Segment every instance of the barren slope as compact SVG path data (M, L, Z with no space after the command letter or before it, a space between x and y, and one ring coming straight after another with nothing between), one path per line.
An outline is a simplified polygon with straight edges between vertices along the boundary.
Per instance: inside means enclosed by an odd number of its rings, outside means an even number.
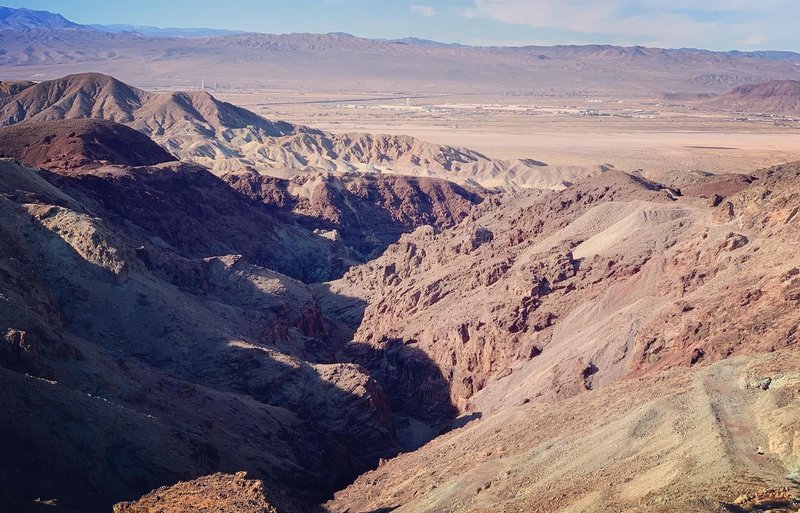
M304 284L252 263L240 255L204 253L204 246L173 246L160 237L168 235L122 200L148 194L136 183L156 180L166 189L172 179L188 172L171 168L104 168L61 178L0 161L1 245L0 372L5 392L0 400L8 417L2 428L2 495L25 512L36 497L57 498L64 507L98 512L119 499L133 498L151 488L217 470L248 470L267 482L282 503L314 501L396 447L393 422L380 386L355 365L336 362L324 318ZM191 225L182 224L180 206L170 211L151 201L146 212L185 237ZM267 245L281 227L267 226L249 236ZM186 192L202 193L204 184L196 182ZM259 222L258 209L250 209L249 223ZM116 199L106 194L119 189Z
M800 391L800 361L796 352L800 294L800 263L796 254L800 164L763 170L750 177L697 177L683 195L637 177L611 172L562 192L511 200L506 205L489 198L467 222L436 235L423 229L404 237L377 260L351 270L344 279L316 289L329 312L358 327L354 341L342 351L357 359L375 349L385 354L383 362L363 360L364 367L384 385L393 405L432 415L431 406L449 400L419 372L413 380L407 373L417 365L411 354L398 355L398 348L412 348L429 357L450 385L450 394L468 414L459 419L459 428L366 472L324 506L327 511L487 512L492 511L643 511L794 512L798 506L797 398ZM341 299L348 296L368 304L363 319Z
M795 511L800 503L797 487L798 466L796 426L800 419L796 402L800 387L800 360L796 352L782 352L750 358L739 357L696 370L674 369L655 376L627 381L552 404L533 404L508 408L434 440L420 450L400 456L361 477L325 506L332 512L358 511L429 512L666 512Z
M152 488L219 470L246 470L265 482L280 507L308 506L346 483L360 472L411 443L403 433L416 412L394 409L381 385L358 365L337 356L340 328L324 316L306 285L263 265L315 280L331 272L337 244L294 223L289 215L276 219L262 205L241 195L204 169L181 163L134 167L92 165L66 170L37 171L0 159L0 248L0 378L7 393L0 398L7 416L0 439L6 464L0 471L1 494L19 511L36 510L33 498L56 499L65 511L102 511L116 501L133 498ZM434 434L447 419L443 417L418 421Z
M436 237L421 231L405 237L378 260L354 269L329 288L341 295L370 298L354 343L390 348L395 341L420 349L434 361L451 384L451 396L472 423L360 477L327 505L330 511L657 511L794 511L797 507L797 430L798 358L795 352L800 315L800 261L796 255L800 164L763 170L735 187L711 177L707 186L726 196L671 196L653 186L618 175L613 182L586 184L537 200L525 210L506 206ZM543 203L543 214L531 215Z
M723 358L741 352L761 352L794 344L798 319L792 273L800 264L794 251L797 217L789 206L796 205L800 181L796 165L763 172L727 200L676 195L651 183L619 173L607 174L559 193L509 205L470 220L438 236L423 228L403 238L380 258L352 270L328 288L339 296L361 298L368 303L362 320L349 309L336 313L357 327L354 344L380 348L400 343L418 348L435 362L451 385L451 398L464 410L492 411L525 401L565 397L633 375ZM762 211L770 223L750 218ZM490 390L487 386L498 379L504 385Z

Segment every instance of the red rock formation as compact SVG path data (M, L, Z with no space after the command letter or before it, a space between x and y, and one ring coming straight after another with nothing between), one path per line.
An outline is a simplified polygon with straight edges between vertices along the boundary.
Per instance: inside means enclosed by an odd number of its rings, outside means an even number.
M24 123L0 129L0 157L8 157L17 159L29 166L53 169L72 169L80 167L100 167L107 164L113 164L127 166L142 166L158 164L177 160L173 156L141 133L125 126L108 121L93 119L75 119L36 123Z
M198 513L202 512L227 513L279 513L268 501L263 482L256 480L248 480L245 472L239 472L234 475L220 473L200 478L190 482L183 482L167 487L163 487L153 491L132 503L117 503L113 509L113 513L150 513L154 511L165 513Z

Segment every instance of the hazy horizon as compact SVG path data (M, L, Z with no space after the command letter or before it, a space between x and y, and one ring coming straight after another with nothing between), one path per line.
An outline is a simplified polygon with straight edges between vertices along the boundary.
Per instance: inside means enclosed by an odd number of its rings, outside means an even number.
M612 0L599 6L580 0L562 2L513 0L444 0L383 3L372 0L303 0L289 4L269 2L269 6L250 0L240 2L238 8L221 10L217 1L177 2L165 5L155 0L143 0L134 8L128 3L113 4L92 0L65 3L54 0L8 0L3 3L9 7L51 11L77 23L110 25L119 24L165 28L203 28L264 33L346 33L365 38L386 39L415 38L477 46L576 45L597 44L675 48L698 48L719 51L800 51L800 40L793 34L792 23L800 14L800 4L785 0L766 0L757 4L736 0L714 0L698 6L691 0L671 2L667 8L661 0Z

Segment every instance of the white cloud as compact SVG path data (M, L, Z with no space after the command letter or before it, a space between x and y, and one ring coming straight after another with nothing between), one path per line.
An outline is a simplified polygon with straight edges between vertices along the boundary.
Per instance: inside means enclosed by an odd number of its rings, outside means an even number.
M756 46L764 44L766 39L764 36L757 34L753 34L740 41L740 45L745 47Z
M705 0L701 2L694 0L551 0L472 0L473 4L461 12L468 18L481 18L542 29L553 29L581 34L605 35L625 44L645 44L655 46L693 46L709 48L730 45L758 46L770 44L770 40L757 35L775 33L774 41L781 41L777 34L796 34L796 20L800 18L800 0Z
M410 5L409 8L412 13L418 14L429 18L434 16L438 13L434 7L425 5Z

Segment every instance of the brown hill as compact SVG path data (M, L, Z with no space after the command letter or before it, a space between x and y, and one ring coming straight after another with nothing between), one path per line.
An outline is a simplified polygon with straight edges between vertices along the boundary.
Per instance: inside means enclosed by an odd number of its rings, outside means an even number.
M71 119L46 122L23 123L0 128L0 157L17 159L29 166L53 169L71 169L84 166L100 166L110 164L129 166L140 166L153 165L177 160L173 156L140 132L114 122L95 119Z
M332 287L338 294L363 296L368 305L353 340L379 348L397 341L411 341L441 367L442 374L448 377L452 401L466 411L467 400L494 379L507 373L515 362L532 358L541 352L555 323L567 314L561 309L575 307L578 295L573 291L583 281L588 284L599 280L603 287L611 285L612 278L600 279L609 270L601 265L580 265L572 254L569 240L546 243L552 235L564 229L589 210L614 216L589 223L589 230L596 230L612 219L616 221L636 211L619 207L626 205L672 203L672 192L647 181L619 172L609 172L557 194L526 197L480 216L476 216L439 236L424 227L403 238L379 258L363 266L352 269ZM620 274L629 265L636 265L636 253L624 255L635 261L626 265L618 257L613 265L620 266ZM672 216L672 206L664 206L664 221L669 223L681 216Z
M286 123L274 124L249 111L225 102L220 102L207 93L201 92L153 94L128 85L112 77L98 73L82 73L66 76L57 80L41 82L20 92L0 110L0 123L7 125L23 121L45 121L57 119L90 118L104 119L129 124L149 135L156 134L170 128L180 121L188 122L185 128L199 130L201 125L206 125L203 133L216 129L250 128L263 135L285 135L291 133L295 127Z
M773 80L768 82L755 84L749 84L738 86L706 102L707 105L718 108L748 113L759 113L780 114L794 116L800 115L800 81L792 80Z

